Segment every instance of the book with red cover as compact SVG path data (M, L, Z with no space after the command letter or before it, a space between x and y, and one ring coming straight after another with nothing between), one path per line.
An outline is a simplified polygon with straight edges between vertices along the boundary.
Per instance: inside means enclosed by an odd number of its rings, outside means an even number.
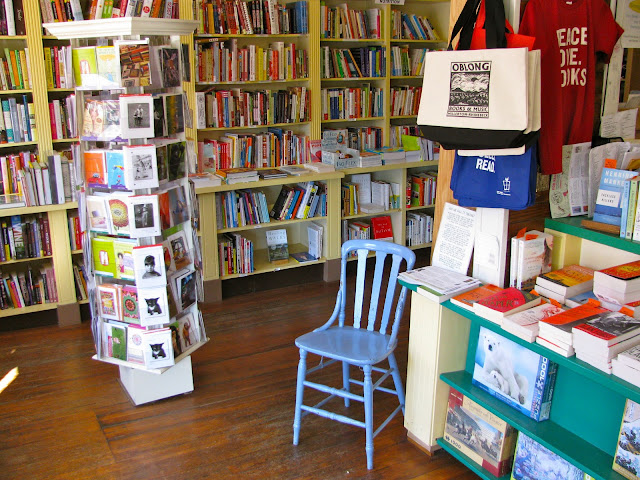
M519 312L540 304L542 300L539 296L513 287L509 287L478 301L473 305L473 309L476 314L499 324L504 316Z
M599 270L594 273L594 290L600 285L618 290L622 293L629 291L640 289L640 260Z
M595 315L598 315L609 311L601 306L598 301L590 301L585 304L570 309L548 318L539 321L539 335L548 339L558 339L569 345L573 345L572 328L585 322Z
M393 243L393 231L392 224L390 216L386 215L384 216L372 217L371 222L373 237L374 239L388 241Z
M450 299L451 302L461 307L472 311L474 303L480 300L490 296L503 290L502 288L492 284L486 284L472 290L465 292Z

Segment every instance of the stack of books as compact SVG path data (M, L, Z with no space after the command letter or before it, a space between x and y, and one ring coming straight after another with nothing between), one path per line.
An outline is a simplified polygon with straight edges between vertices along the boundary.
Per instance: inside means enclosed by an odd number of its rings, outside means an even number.
M431 265L399 274L399 279L417 286L416 292L436 302L441 303L453 297L462 293L476 288L481 285L480 281L471 277L449 270Z
M539 305L503 318L501 325L504 330L509 332L518 337L530 342L535 342L538 335L540 321L558 314L564 311L562 307L556 302L550 303L543 303Z
M244 167L236 167L238 168L218 169L216 170L215 174L221 178L224 183L228 184L232 184L250 182L258 181L259 179L258 171L255 169Z
M402 148L394 147L384 147L377 149L367 149L365 150L374 154L382 156L382 162L384 165L404 163L406 158L405 152Z
M640 300L640 261L635 261L624 264L600 270L594 272L594 280L593 291L598 298L604 301L615 303L621 305Z
M527 231L520 231L517 236L511 238L510 281L509 286L529 291L535 287L535 280L538 275L552 271L551 264L551 258L553 246L553 236L536 230Z
M383 159L382 155L372 152L365 151L361 151L359 154L359 167L368 167L381 166L383 163Z
M607 311L593 316L587 321L572 328L574 344L577 358L607 373L612 373L611 359L621 352L633 346L640 344L640 320L634 318L619 312L611 312Z
M594 271L592 269L578 265L569 265L561 269L537 275L535 287L536 292L545 297L550 298L564 304L568 298L591 290L593 286Z
M608 312L605 308L601 307L597 301L592 301L583 305L567 310L548 318L539 321L539 330L536 342L565 357L569 357L575 354L572 328L583 323L592 318L596 315Z
M640 387L640 345L636 345L621 352L611 361L612 367L612 374L636 386Z
M482 285L474 289L455 296L451 298L451 303L457 305L470 311L473 311L473 305L478 301L501 291L501 287L491 284L485 284L487 285Z
M504 317L529 309L540 304L542 300L539 296L511 287L509 287L489 296L479 300L473 305L473 311L478 315L497 324L501 324Z

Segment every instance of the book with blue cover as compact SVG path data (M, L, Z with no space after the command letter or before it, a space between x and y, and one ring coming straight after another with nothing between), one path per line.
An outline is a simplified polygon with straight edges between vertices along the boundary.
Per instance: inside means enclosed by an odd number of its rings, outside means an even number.
M557 364L521 345L498 334L484 327L480 327L472 381L475 385L536 421L540 421L549 419L552 398L557 370Z
M621 226L622 204L625 180L635 176L638 172L632 171L615 169L605 167L602 172L595 207L593 221Z

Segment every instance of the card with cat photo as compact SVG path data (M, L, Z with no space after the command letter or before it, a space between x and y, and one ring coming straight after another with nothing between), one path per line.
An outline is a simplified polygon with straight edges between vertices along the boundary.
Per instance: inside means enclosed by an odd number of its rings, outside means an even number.
M184 188L181 185L168 191L171 221L171 225L174 226L189 221L190 217L189 208L185 195Z
M180 335L182 351L185 351L200 342L200 329L197 321L194 320L193 312L189 311L178 319L178 330Z
M159 208L158 195L152 194L147 195L139 195L129 197L130 204L129 209L130 237L133 238L139 238L153 236L157 236L161 234L161 228Z
M143 333L143 340L145 365L149 368L162 368L174 365L174 350L172 346L172 334L170 328L162 328L160 329L148 330Z
M138 288L137 292L138 294L140 325L144 326L161 325L169 323L170 319L168 302L167 289L165 285L161 286L144 288Z
M154 188L159 187L158 171L155 145L125 145L123 148L125 172L125 180L127 188L133 190L137 189Z
M151 94L125 94L119 96L120 106L120 123L122 134L122 138L126 139L149 138L154 138L153 105L153 98Z
M146 288L154 286L161 286L166 285L166 276L163 249L161 244L133 247L133 254L135 277L136 286L139 288Z
M186 234L183 230L181 230L167 237L169 243L171 248L172 258L176 269L179 270L188 267L191 263Z

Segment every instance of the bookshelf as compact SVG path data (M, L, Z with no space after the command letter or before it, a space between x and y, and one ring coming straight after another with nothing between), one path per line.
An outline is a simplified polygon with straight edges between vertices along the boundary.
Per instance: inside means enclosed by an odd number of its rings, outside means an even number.
M309 98L308 117L291 123L237 127L213 126L211 122L198 125L198 109L194 106L193 129L186 134L194 141L196 151L206 141L218 141L229 134L263 134L273 127L289 130L302 138L321 139L323 130L344 128L377 129L380 145L400 145L400 129L416 124L417 111L410 103L403 109L392 112L390 89L416 91L421 85L422 76L414 69L409 75L397 75L392 72L390 54L392 47L418 49L446 48L446 40L410 39L405 31L395 36L391 23L394 11L428 17L440 35L447 35L449 20L449 0L407 0L404 6L375 4L362 0L347 3L350 12L366 12L361 15L351 13L350 20L353 27L360 25L360 31L346 38L328 31L327 11L339 12L346 4L338 0L308 0L307 5L308 32L295 34L247 34L219 31L212 33L202 26L191 36L183 37L183 43L191 45L192 82L185 84L185 92L190 96L192 105L197 105L197 98L217 91L304 88ZM224 78L199 78L197 57L212 44L231 46L233 41L239 50L244 48L265 50L279 42L294 46L298 53L305 52L307 75L294 78L280 76L278 80L256 77L247 81ZM355 173L371 173L373 178L401 184L401 207L390 212L396 242L405 243L407 214L425 212L433 217L433 206L408 207L404 204L406 180L415 172L437 169L437 162L418 162L337 172L337 177L328 180L328 215L322 222L324 226L325 256L322 260L325 280L337 279L341 238L340 183ZM202 218L199 231L204 259L205 301L221 300L221 282L229 277L220 276L217 245L220 232L215 225L216 193L229 188L241 188L278 190L282 184L301 182L301 178L290 177L238 186L224 186L197 190ZM329 75L324 60L328 51L330 60L335 50L358 52L370 49L378 52L378 70L351 78L346 73ZM329 96L324 94L330 89L341 92L343 98L352 98L364 88L377 89L376 108L362 108L362 101L342 118L323 118L323 105ZM191 2L182 0L180 14L183 19L196 19L204 26L202 5L209 2L197 0L195 10ZM300 227L288 221L285 226L290 236L298 239ZM367 21L376 18L375 26L367 36L363 28L365 15ZM274 271L285 267L266 265L264 269L256 269L252 274ZM247 231L258 232L274 225L248 227ZM358 214L357 219L368 221L374 215ZM200 162L206 169L214 166L212 162ZM432 244L426 243L411 248L428 248ZM289 264L286 269L309 264ZM308 176L323 182L323 176ZM366 10L377 10L376 14L367 14ZM292 2L278 2L285 6ZM300 163L308 161L305 156Z
M82 51L99 57L102 46L118 54L122 85L107 99L96 84L83 85L76 90L79 116L83 120L80 144L84 169L78 221L72 212L67 220L74 233L72 251L76 258L82 252L87 272L87 289L92 328L97 354L92 358L119 366L121 383L132 402L137 405L192 391L194 387L190 355L207 342L202 316L198 309L201 255L193 226L198 222L188 178L190 157L186 146L183 119L187 105L182 104L181 63L175 61L181 48L180 37L193 31L196 22L170 19L114 18L106 20L44 24L57 39L70 39L72 48L87 47ZM104 112L104 123L93 115L99 108ZM154 116L154 111L163 111L164 115ZM154 77L156 65L160 72Z

